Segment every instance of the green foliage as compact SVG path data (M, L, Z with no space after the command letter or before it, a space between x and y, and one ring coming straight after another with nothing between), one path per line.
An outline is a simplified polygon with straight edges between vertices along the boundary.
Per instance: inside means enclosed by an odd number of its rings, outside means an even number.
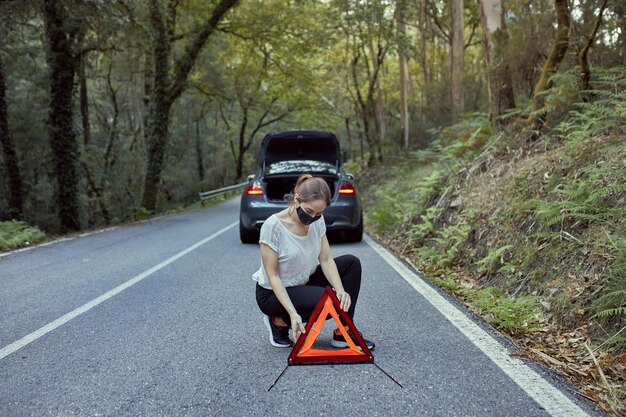
M444 166L449 170L453 169L476 154L483 146L487 142L487 138L491 135L491 125L487 114L481 113L475 113L470 115L458 123L451 126L439 128L431 129L430 132L436 138L431 145L429 150L419 150L414 153L416 157L424 159L432 157L436 152L439 164Z
M491 324L500 330L513 334L526 334L537 330L535 324L540 311L538 306L539 296L520 296L514 299L510 298L503 290L495 287L489 287L479 290L462 286L453 278L456 274L449 269L444 267L438 271L439 278L429 280L446 291L463 299L474 308Z
M134 211L131 221L142 221L147 219L151 217L152 213L150 211L143 207L136 207Z
M476 262L479 272L488 272L493 271L500 266L500 270L510 270L510 264L504 263L504 254L512 248L513 248L513 245L505 245L491 252L484 258Z
M425 214L420 214L420 222L412 226L408 232L410 237L414 244L418 244L424 241L428 237L432 235L436 228L435 225L436 220L438 219L443 210L442 208L430 207L426 209Z
M539 312L538 304L538 297L534 296L521 296L514 299L511 298L499 288L489 287L482 290L468 293L468 298L472 305L486 313L486 320L498 328L514 334L519 334L528 333L537 329L531 323L536 319Z
M468 288L465 288L458 284L454 278L454 273L445 270L441 271L441 277L434 279L429 280L447 292L455 295L461 297L465 296L469 292L476 291Z
M592 310L596 313L591 317L596 319L605 326L609 326L617 331L626 325L626 240L618 243L617 259L610 271L609 276L608 285L602 296L595 300L592 306ZM626 339L616 334L608 338L606 342L611 345L620 350L626 349Z
M398 212L393 208L394 200L388 196L378 192L376 196L377 200L377 204L366 214L366 220L367 224L374 228L378 234L392 227L398 219Z
M461 246L466 240L472 228L469 224L463 223L436 228L433 221L441 211L440 209L430 208L425 215L421 215L423 222L413 227L409 233L416 239L415 245L413 251L417 253L422 260L426 260L433 264L444 266L452 266L455 262ZM426 239L427 236L431 236L430 238ZM424 244L420 245L421 240Z
M442 255L441 261L447 266L452 266L456 259L460 247L466 240L471 230L470 226L466 224L462 224L458 225L452 225L445 227L438 231L437 236L432 239L437 244L439 251Z
M47 237L39 228L30 226L24 222L18 221L7 221L5 222L0 222L0 250L13 249L34 244L43 240Z
M552 87L539 94L545 96L545 104L546 108L543 110L553 111L571 104L578 98L578 94L577 83L579 75L577 71L570 71L562 73L556 73L551 76L550 79Z
M592 101L575 103L577 110L572 111L569 118L558 125L555 130L571 142L570 147L575 147L595 136L623 131L626 126L626 81L626 73L622 67L596 72L597 81L594 82L594 89L583 93L592 98Z
M586 170L588 177L577 179L564 179L559 186L548 194L549 199L541 198L535 198L528 201L525 205L525 209L530 212L544 225L550 227L556 225L561 225L567 222L588 225L596 223L613 223L617 219L626 217L626 209L622 207L615 207L613 202L606 200L610 197L622 198L626 196L626 179L622 178L622 183L615 183L608 185L604 185L604 181L620 181L620 178L606 178L604 168L592 167Z
M387 230L398 230L403 231L410 228L409 224L413 222L413 218L420 212L433 195L440 193L446 177L443 170L439 168L431 171L431 166L426 169L407 170L399 165L396 169L401 180L397 181L388 181L384 187L376 189L373 194L374 205L365 213L367 225L380 232Z

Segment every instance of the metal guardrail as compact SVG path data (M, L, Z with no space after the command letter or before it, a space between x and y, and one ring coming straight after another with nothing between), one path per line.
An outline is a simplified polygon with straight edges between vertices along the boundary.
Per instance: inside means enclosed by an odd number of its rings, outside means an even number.
M200 200L205 200L225 193L243 188L250 183L248 182L242 183L225 187L214 190L203 192L198 193Z

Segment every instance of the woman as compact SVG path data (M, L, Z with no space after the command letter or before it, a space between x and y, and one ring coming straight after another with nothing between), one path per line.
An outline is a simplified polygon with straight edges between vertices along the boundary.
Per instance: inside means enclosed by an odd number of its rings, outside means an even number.
M293 192L294 198L289 207L269 217L262 226L259 240L262 265L252 278L257 281L256 292L257 303L264 314L263 320L269 331L270 342L273 346L286 348L292 346L288 333L291 327L294 342L305 332L304 322L308 320L323 293L326 286L332 286L340 302L340 307L353 319L361 281L361 267L359 259L352 255L344 255L333 259L326 235L326 227L322 214L330 203L331 195L329 185L322 179L306 174L299 178ZM331 346L343 348L349 346L338 329L334 330ZM370 350L375 347L373 342L363 339Z

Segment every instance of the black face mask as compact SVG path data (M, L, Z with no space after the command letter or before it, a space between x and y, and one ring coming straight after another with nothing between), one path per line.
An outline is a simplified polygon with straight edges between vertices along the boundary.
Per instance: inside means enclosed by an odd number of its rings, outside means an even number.
M296 210L298 216L301 222L305 225L309 225L314 222L320 219L322 215L320 215L313 217L309 215L303 210L301 206L298 206Z

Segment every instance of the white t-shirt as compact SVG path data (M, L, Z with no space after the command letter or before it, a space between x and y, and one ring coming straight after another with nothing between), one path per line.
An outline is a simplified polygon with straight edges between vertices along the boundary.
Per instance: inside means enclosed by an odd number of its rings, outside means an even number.
M323 217L309 225L307 236L299 236L288 230L275 214L267 219L261 227L259 242L267 245L278 254L278 269L279 275L285 287L305 285L319 264L319 257L321 249L321 240L326 231L325 221ZM267 274L262 264L260 268L251 277L264 288L271 289Z

